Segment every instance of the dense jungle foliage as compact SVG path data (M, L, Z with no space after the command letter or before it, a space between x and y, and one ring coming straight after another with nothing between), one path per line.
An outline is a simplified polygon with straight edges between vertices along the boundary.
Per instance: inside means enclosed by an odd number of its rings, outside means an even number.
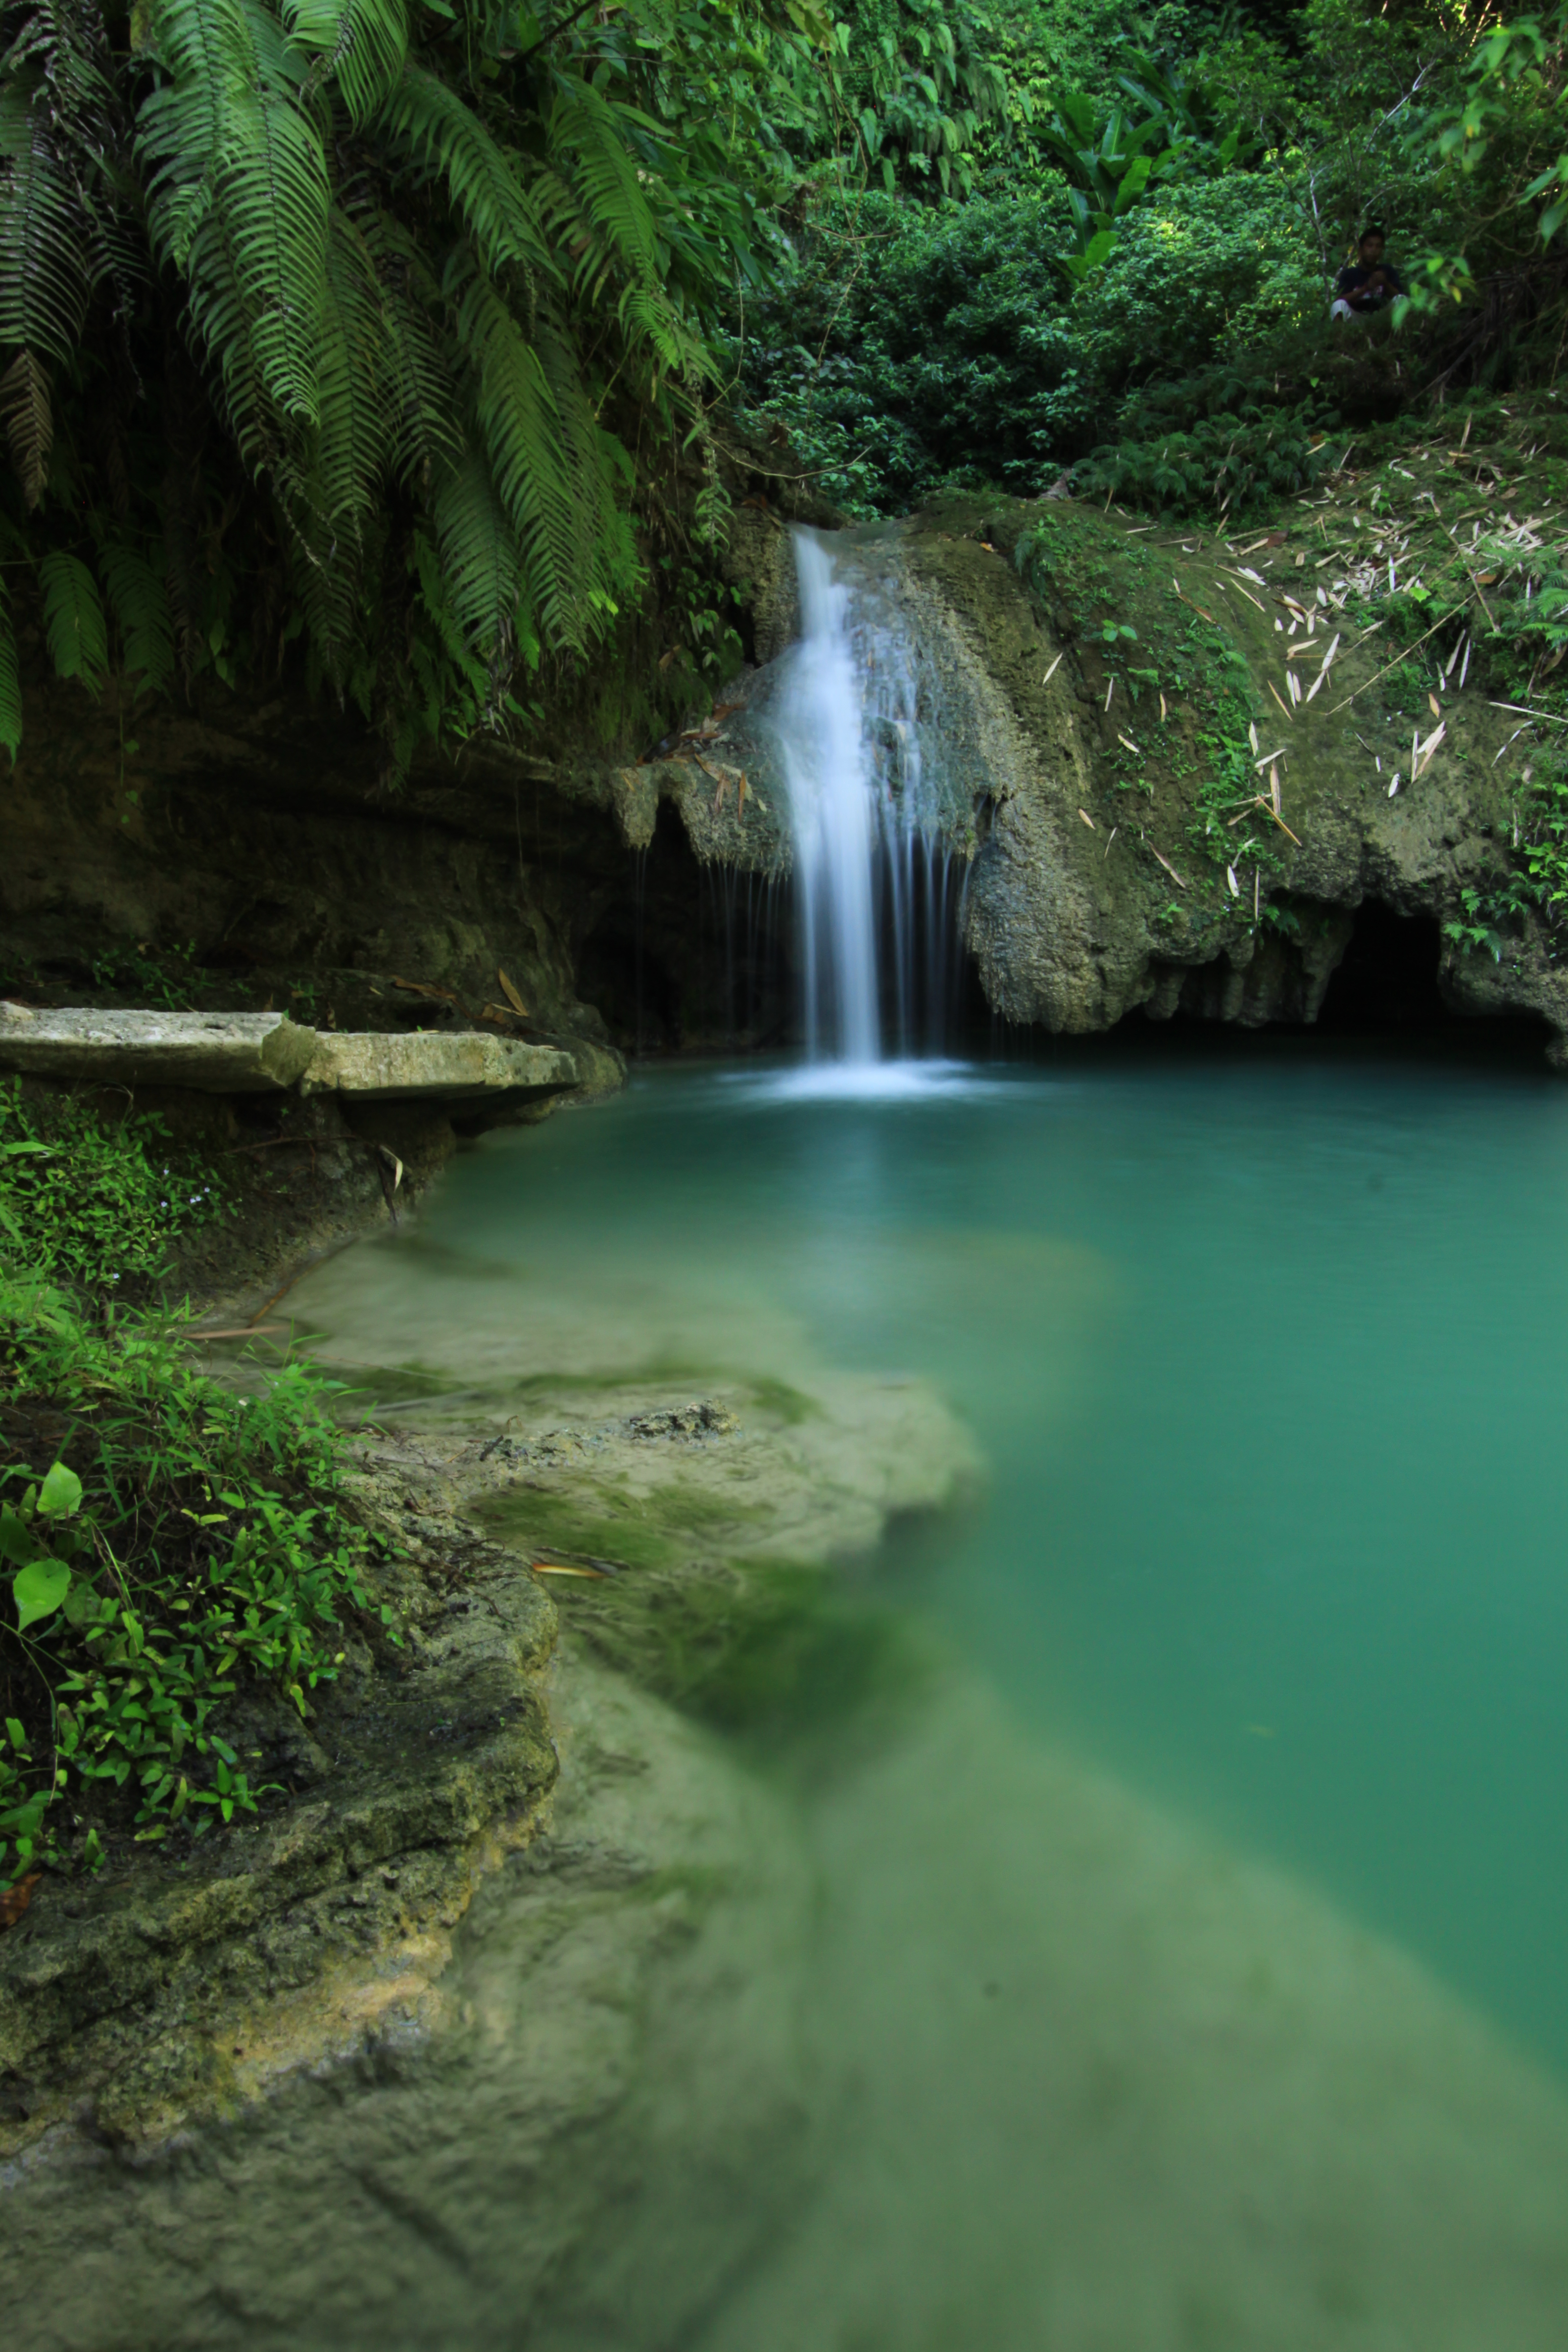
M594 0L552 10L479 0L8 0L0 97L0 416L12 458L0 500L0 740L16 752L28 665L45 662L133 718L139 698L264 684L290 670L363 711L395 782L421 742L499 727L524 737L605 643L661 655L667 700L700 703L723 669L717 562L736 485L735 436L853 514L897 511L947 481L1040 492L1058 478L1184 512L1247 505L1300 486L1324 433L1461 391L1553 377L1566 334L1563 16L1508 23L1461 0L1167 5L1131 22L1104 0ZM1384 226L1408 298L1370 323L1329 328L1331 285L1369 218Z
M14 1921L39 1869L97 1866L137 1845L202 1835L282 1793L292 1732L342 1665L349 1626L396 1642L389 1611L365 1589L374 1542L342 1508L343 1444L332 1412L334 1388L297 1360L244 1388L206 1376L188 1339L189 1312L159 1300L182 1241L239 1213L223 1168L142 1111L105 1118L79 1098L8 1080L0 1084L0 1931Z

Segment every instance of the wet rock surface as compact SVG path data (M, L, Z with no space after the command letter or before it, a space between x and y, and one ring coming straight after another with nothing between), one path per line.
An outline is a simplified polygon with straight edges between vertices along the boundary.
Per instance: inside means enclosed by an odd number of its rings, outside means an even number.
M1434 994L1451 1013L1534 1020L1558 1061L1568 1032L1568 979L1533 915L1507 957L1469 953L1442 929L1462 912L1462 892L1494 877L1509 830L1509 767L1498 761L1520 719L1494 706L1476 679L1464 694L1444 684L1443 739L1411 781L1409 704L1430 730L1426 669L1384 709L1384 667L1401 647L1323 605L1308 681L1327 656L1332 691L1277 709L1284 655L1316 580L1347 584L1317 556L1272 544L1253 562L1289 568L1240 577L1230 549L1164 529L1135 528L1078 504L957 499L897 529L906 567L938 617L928 626L936 667L952 669L950 700L972 709L973 860L963 923L987 1001L1008 1020L1067 1033L1107 1029L1141 1006L1158 1020L1181 1013L1247 1025L1314 1022L1364 907L1431 925L1427 961ZM1204 829L1215 814L1204 792L1226 752L1205 730L1205 698L1228 685L1256 714L1257 741L1232 747L1242 775L1220 817L1222 842L1261 830L1268 852L1255 904L1252 881L1231 883ZM1047 514L1051 536L1025 583L1016 558ZM1137 614L1138 651L1112 656L1104 633ZM1270 796L1271 755L1284 822L1247 796Z
M386 1583L406 1624L401 1646L349 1633L339 1682L321 1688L308 1725L260 1696L232 1727L252 1774L275 1790L263 1818L100 1880L46 1879L20 1925L0 1938L0 2153L14 2158L63 2136L138 2149L202 2119L238 2112L282 2072L344 2057L374 2035L416 2026L477 1882L503 1851L530 1838L556 1765L539 1682L554 1641L550 1599L511 1554L450 1526L438 1544L403 1533Z
M578 1405L619 1407L598 1417L557 1421L548 1408L498 1433L368 1431L356 1444L349 1506L384 1542L375 1589L405 1631L400 1647L367 1630L347 1637L340 1681L321 1690L308 1725L261 1696L234 1727L237 1745L277 1792L262 1821L100 1881L46 1881L20 1926L0 1939L0 2154L14 2186L38 2163L95 2147L141 2158L195 2128L246 2114L290 2077L321 2077L447 2032L453 1937L477 1892L512 1853L541 1846L538 1870L582 1869L584 1887L636 1889L647 1874L610 1855L592 1788L649 1769L633 1759L558 1792L557 1605L565 1612L580 1679L618 1669L627 1694L595 1706L655 1707L650 1738L668 1744L658 1701L712 1712L752 1641L809 1620L823 1595L822 1563L873 1546L894 1512L938 1507L976 1466L969 1441L920 1384L844 1381L822 1396L761 1402L752 1391L577 1393ZM635 1969L636 1932L616 1965Z
M128 1087L162 1086L240 1095L291 1086L302 1077L319 1046L315 1032L275 1013L172 1013L161 1011L63 1008L40 1010L0 1002L0 1067L34 1075Z

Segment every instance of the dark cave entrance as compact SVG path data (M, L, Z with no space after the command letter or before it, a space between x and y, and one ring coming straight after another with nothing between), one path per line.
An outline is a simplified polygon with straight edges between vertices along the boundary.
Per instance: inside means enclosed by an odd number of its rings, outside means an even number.
M1315 1026L1326 1034L1360 1034L1380 1032L1430 1033L1451 1028L1464 1020L1444 1002L1437 981L1443 945L1437 920L1430 916L1402 916L1380 900L1367 899L1356 909L1350 941L1328 984Z
M623 881L602 893L578 951L577 992L603 1014L614 1043L630 1056L657 1056L682 1053L736 1053L776 1048L789 1044L795 1016L788 887L756 874L700 861L674 812L661 807L648 847L629 854Z
M675 810L661 806L647 849L628 854L622 879L601 887L577 951L577 993L602 1014L615 1045L634 1057L789 1050L802 1043L796 914L792 882L699 860ZM912 863L901 877L904 916L901 930L891 919L893 879L881 861L875 884L882 897L880 994L884 1053L985 1055L994 1025L974 963L961 943L962 866Z

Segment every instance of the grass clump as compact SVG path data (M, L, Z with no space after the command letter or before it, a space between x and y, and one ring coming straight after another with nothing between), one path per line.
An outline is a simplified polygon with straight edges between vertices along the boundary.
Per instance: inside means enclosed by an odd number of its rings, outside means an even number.
M155 1114L135 1113L106 1124L81 1099L63 1094L31 1095L15 1079L0 1085L0 1250L14 1263L77 1289L110 1293L125 1285L151 1282L165 1270L182 1234L237 1213L215 1167L199 1152L176 1141Z
M197 1833L257 1808L268 1790L249 1777L260 1749L243 1754L225 1721L238 1701L262 1694L302 1719L314 1689L339 1671L345 1614L372 1607L363 1582L371 1538L341 1509L341 1438L328 1410L331 1387L305 1367L289 1366L260 1393L237 1394L193 1369L182 1342L183 1315L112 1307L95 1320L49 1286L0 1276L0 1419L11 1459L0 1479L0 1886L40 1865L100 1860L108 1836L158 1843L182 1824Z

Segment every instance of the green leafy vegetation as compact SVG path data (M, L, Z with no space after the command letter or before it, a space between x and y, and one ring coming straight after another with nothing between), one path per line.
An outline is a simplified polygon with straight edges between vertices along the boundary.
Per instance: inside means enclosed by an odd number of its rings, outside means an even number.
M737 421L851 514L895 512L954 484L1037 494L1066 470L1079 491L1180 516L1244 518L1313 484L1352 436L1436 394L1542 384L1557 367L1568 307L1563 252L1564 18L1497 26L1433 1L1375 16L1338 0L1252 12L1168 4L1143 16L1052 1L747 1L734 7L615 0L552 17L482 0L412 10L392 0L171 0L100 16L11 0L0 94L0 414L12 464L0 510L0 741L19 741L22 679L38 664L129 711L139 698L303 678L363 712L395 780L423 744L569 723L606 740L651 740L720 688L741 656L720 563L731 499L720 457ZM1331 282L1373 210L1410 284L1409 317L1331 327Z
M405 7L397 0L156 0L126 14L10 0L0 81L0 415L13 459L0 539L9 593L0 625L0 738L15 751L22 728L16 625L35 595L52 667L96 694L113 675L126 696L273 678L297 647L310 679L352 698L382 731L394 773L423 738L527 717L521 681L602 641L647 583L633 509L652 538L683 535L668 492L689 446L703 446L718 369L706 333L721 301L760 277L773 232L758 197L784 152L768 94L787 124L827 26L805 0L721 10L652 0L545 21L527 7Z
M1182 515L1257 513L1309 487L1355 433L1466 389L1540 387L1553 379L1568 320L1568 264L1560 254L1568 17L1503 28L1436 5L1371 16L1336 0L1258 14L1168 6L1144 20L1002 0L993 29L1009 79L1010 141L991 141L967 205L879 201L840 181L822 190L794 239L786 277L749 309L735 366L748 413L785 422L799 457L853 512L891 512L952 485L1036 494L1065 469L1079 491ZM1333 281L1372 215L1386 228L1413 299L1347 329L1328 320Z
M95 1864L119 1842L156 1840L254 1811L267 1791L252 1732L258 1696L300 1717L340 1664L345 1612L364 1612L367 1539L340 1508L341 1442L331 1413L331 1386L292 1363L255 1393L238 1393L194 1370L180 1314L152 1302L182 1237L233 1209L217 1173L150 1114L104 1120L73 1097L28 1091L15 1080L0 1085L0 1888L41 1865Z
M322 1381L292 1365L254 1394L237 1394L191 1369L177 1316L111 1308L94 1320L48 1286L0 1276L0 1414L22 1458L0 1472L0 1687L7 1739L0 1750L0 1885L43 1864L96 1863L114 1838L159 1843L178 1827L195 1834L256 1809L268 1789L255 1777L267 1748L238 1745L229 1719L237 1700L259 1689L304 1717L313 1691L340 1667L345 1612L370 1609L362 1580L370 1539L342 1516L338 1500L340 1443Z
M1486 886L1464 887L1460 895L1460 914L1445 926L1447 937L1468 951L1487 953L1499 963L1510 952L1527 919L1538 918L1549 937L1549 953L1554 961L1561 956L1568 911L1568 759L1556 744L1532 751L1517 777L1513 797L1513 820L1508 864Z
M198 959L195 941L160 948L150 942L125 943L109 947L93 959L90 969L94 991L129 995L140 1006L158 1005L173 1010L190 1009L207 979Z
M233 1204L216 1170L199 1150L174 1141L163 1121L153 1113L129 1113L111 1124L69 1095L26 1093L19 1080L0 1081L0 1255L51 1280L98 1292L147 1281L165 1271L180 1235L233 1213Z

